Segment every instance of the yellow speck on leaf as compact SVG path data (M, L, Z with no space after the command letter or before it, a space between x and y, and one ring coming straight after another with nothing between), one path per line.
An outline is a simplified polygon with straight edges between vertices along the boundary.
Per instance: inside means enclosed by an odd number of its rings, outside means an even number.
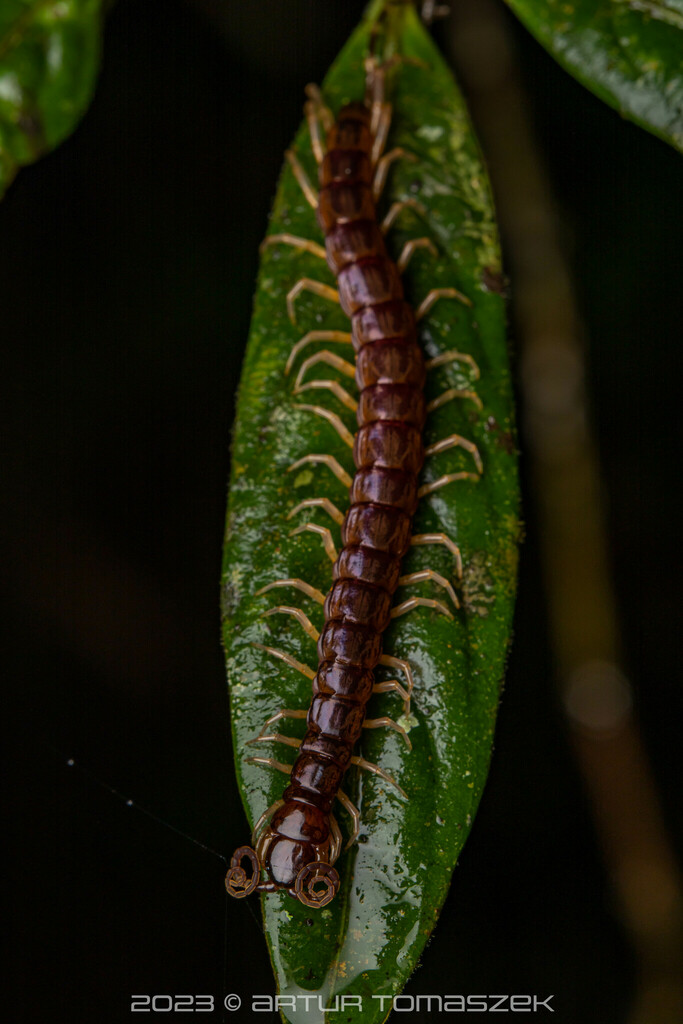
M313 473L309 470L304 470L294 478L294 487L297 488L303 487L309 485L314 479Z

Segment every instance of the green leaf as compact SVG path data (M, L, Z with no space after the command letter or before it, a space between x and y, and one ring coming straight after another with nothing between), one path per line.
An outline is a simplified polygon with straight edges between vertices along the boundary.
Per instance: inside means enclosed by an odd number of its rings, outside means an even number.
M500 280L499 248L487 180L461 95L411 5L393 14L398 51L420 63L403 63L394 75L394 115L389 144L412 150L418 162L396 161L381 205L384 210L397 199L416 198L428 209L424 217L406 210L389 235L396 256L407 239L428 235L438 246L438 259L418 249L404 277L408 298L417 305L431 288L454 286L472 299L472 310L453 300L440 300L421 324L422 343L429 357L454 349L472 356L482 372L478 381L465 362L453 362L428 374L429 399L451 387L476 390L484 405L480 412L471 400L451 400L428 418L427 444L457 432L476 442L485 466L481 480L456 482L421 501L414 532L443 532L457 541L463 557L462 607L453 621L423 606L394 621L386 637L385 652L410 660L415 677L410 753L396 733L383 728L364 732L360 753L395 776L410 797L407 802L378 777L351 768L343 786L362 812L361 841L340 857L341 889L324 910L309 910L283 893L263 899L267 937L280 993L291 998L318 993L324 1007L339 995L363 997L363 1010L352 1017L363 1024L385 1019L388 1010L376 996L398 993L414 968L438 917L457 857L468 834L487 774L513 606L519 530L515 440ZM321 508L312 508L287 518L296 503L310 497L327 497L343 510L349 494L325 466L309 464L290 474L287 467L307 453L328 453L352 472L350 452L330 425L296 406L310 397L293 395L293 375L285 376L285 362L295 342L311 329L350 329L339 307L310 293L299 297L297 328L289 323L284 298L295 282L306 276L334 285L324 261L292 247L271 245L264 249L238 401L226 537L223 590L224 630L238 780L251 825L284 790L284 775L244 761L254 753L290 762L292 750L282 745L245 746L277 709L305 709L310 701L310 681L251 645L255 642L285 650L310 667L316 664L315 644L289 615L262 616L277 603L298 604L320 629L321 607L296 591L255 592L277 579L299 577L326 593L331 584L330 564L313 533L290 537L291 528L307 520L330 527L339 546L339 529ZM326 78L322 91L333 110L363 95L369 21L357 30ZM283 232L322 241L313 213L287 164L278 187L268 234ZM428 566L453 579L454 557L442 546L414 547L404 563L406 573ZM460 448L429 459L424 479L474 468L470 454ZM316 173L306 126L301 126L293 147L313 181ZM396 695L373 697L370 714L400 718L403 706ZM352 432L355 418L331 394L314 390L311 399L336 410ZM332 1021L311 1001L308 1012L283 1011L286 1020ZM445 598L432 582L398 590L397 602L413 594ZM300 736L302 722L284 722L277 728ZM336 371L318 366L306 378L337 376ZM351 358L351 350L330 344L329 348Z
M72 132L89 103L94 87L99 59L103 0L2 0L0 7L0 197L4 194L18 167L32 162L57 145Z
M561 64L582 83L623 115L662 138L678 149L683 151L683 0L539 0L506 0L524 24Z

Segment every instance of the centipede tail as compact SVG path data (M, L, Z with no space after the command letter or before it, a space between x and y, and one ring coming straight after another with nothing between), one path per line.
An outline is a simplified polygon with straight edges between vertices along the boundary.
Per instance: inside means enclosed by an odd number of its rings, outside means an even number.
M320 109L321 123L329 122L323 146L317 135L316 150L320 160L316 215L325 239L326 259L336 278L340 307L350 319L358 391L357 430L352 444L355 469L341 531L343 547L334 561L332 586L324 600L324 625L317 641L318 664L312 683L313 694L307 716L307 730L301 742L279 737L299 746L286 789L269 819L254 834L255 849L241 847L235 854L225 883L233 896L284 889L308 906L325 906L339 889L339 875L332 865L340 851L340 834L332 810L345 774L366 721L366 708L375 686L374 671L383 656L382 637L392 617L393 596L401 580L401 563L411 544L412 521L418 505L419 479L425 455L423 433L427 411L424 392L426 366L417 335L417 315L405 298L398 267L387 251L373 192L391 111L370 73L367 101L344 105L334 122ZM391 724L408 739L404 729L385 718L367 724ZM442 535L425 535L423 542L441 542ZM411 690L395 685L409 703ZM242 861L249 860L251 875L246 874ZM285 244L296 244L285 236L277 236ZM392 782L377 766L368 766ZM450 588L441 576L431 576ZM380 683L382 693L391 687ZM259 880L262 869L268 880Z

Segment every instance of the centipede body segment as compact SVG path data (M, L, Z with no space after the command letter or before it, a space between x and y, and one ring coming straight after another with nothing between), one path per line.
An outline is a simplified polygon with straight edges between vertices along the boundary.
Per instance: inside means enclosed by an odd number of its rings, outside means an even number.
M306 112L320 175L317 195L293 153L288 158L324 235L324 255L336 279L337 289L306 278L294 284L286 300L293 319L298 296L306 289L338 303L351 322L350 335L333 331L310 332L295 347L297 356L309 343L324 342L352 343L356 364L326 349L308 357L299 373L294 391L326 390L356 412L358 429L352 437L337 415L325 406L301 403L301 407L328 420L351 447L356 470L352 480L332 456L308 457L326 463L349 487L349 507L340 511L326 498L299 502L292 514L316 504L341 523L342 549L337 553L330 531L314 524L302 525L319 533L333 562L332 585L326 597L299 579L278 580L263 589L292 587L323 603L325 623L319 635L302 611L284 604L270 610L294 615L317 641L318 663L313 679L310 708L276 711L252 743L279 742L298 749L292 767L264 756L249 759L290 774L281 799L264 812L254 831L255 848L242 847L235 852L225 884L233 896L285 890L309 907L325 906L339 889L339 876L333 865L342 850L342 836L332 810L337 798L353 818L352 842L358 834L359 814L341 788L348 765L356 764L397 785L381 768L353 755L363 728L392 727L411 745L405 729L390 717L367 718L367 705L373 693L395 692L408 708L413 678L407 663L383 653L382 636L392 618L422 605L452 616L458 600L449 581L431 569L402 576L401 564L411 544L445 544L460 563L460 552L451 539L441 534L412 535L412 521L421 495L457 479L477 479L482 467L476 446L456 434L431 448L431 455L457 444L472 458L476 471L451 474L420 488L420 475L425 457L423 433L428 413L424 391L427 369L418 338L417 320L439 297L469 301L454 289L434 289L416 311L405 299L400 271L418 248L435 250L430 239L413 239L396 263L387 250L384 232L411 201L394 204L382 225L375 206L393 160L411 156L400 149L384 154L392 111L384 96L384 67L369 59L365 101L346 104L334 119L315 87L310 87ZM444 600L414 596L395 608L393 601L398 586L427 580L439 586ZM321 362L356 382L360 396L357 401L337 380L304 381L308 368ZM279 720L306 717L306 731L302 741L271 731ZM265 243L291 245L322 257L319 242L278 234ZM375 683L374 670L380 662L400 670L404 679ZM282 651L264 649L302 671L306 668ZM464 390L444 396L478 401L474 392ZM477 371L471 357L453 354L464 362Z

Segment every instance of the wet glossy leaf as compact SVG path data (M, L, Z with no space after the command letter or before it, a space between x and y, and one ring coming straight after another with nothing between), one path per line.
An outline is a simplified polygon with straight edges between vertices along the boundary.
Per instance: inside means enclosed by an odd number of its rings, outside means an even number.
M19 167L32 162L54 147L72 132L89 103L94 87L99 58L103 0L2 0L0 7L0 197L4 192Z
M651 131L683 151L683 0L512 0L506 0L526 26L569 72L623 115Z
M461 546L464 566L460 609L453 620L424 607L396 620L386 636L385 651L409 660L416 675L410 753L396 733L382 728L364 733L361 753L393 775L409 795L407 803L383 779L351 769L343 785L362 812L361 841L338 860L342 889L325 910L309 910L282 893L263 899L266 929L280 993L292 997L316 992L325 1006L338 995L363 997L363 1010L352 1018L364 1024L387 1017L377 996L400 992L434 926L459 852L469 831L486 777L512 614L519 528L515 445L497 236L487 181L461 96L434 45L410 7L396 15L399 51L419 63L403 63L394 77L395 112L389 145L408 148L418 160L396 162L381 205L385 210L397 199L416 198L427 208L424 216L406 210L390 234L390 244L397 255L408 238L429 236L438 246L438 258L419 249L405 275L408 296L416 305L432 287L455 286L472 299L472 310L453 300L441 300L422 323L421 338L428 356L456 349L473 357L482 373L479 381L465 359L431 371L427 390L430 399L450 387L478 393L483 407L467 396L447 403L429 417L427 443L457 432L477 443L485 469L480 482L460 481L421 501L415 532L445 532ZM313 255L282 245L264 249L238 402L224 566L224 630L238 780L251 824L283 792L284 775L244 761L254 753L292 763L292 750L282 745L245 746L277 709L306 709L310 700L310 680L252 646L253 641L285 650L307 665L315 666L315 644L289 615L262 616L275 603L301 606L319 630L322 608L297 591L276 590L257 597L257 590L276 579L299 577L326 593L331 583L330 565L319 538L311 533L290 537L291 528L308 520L330 528L338 546L339 529L320 507L288 516L299 501L325 496L344 510L349 494L324 465L306 465L290 473L287 468L307 453L332 454L352 472L351 452L328 423L296 406L312 400L335 410L353 432L355 416L322 389L296 397L284 364L295 342L311 329L350 329L339 307L311 294L299 298L297 328L288 321L284 296L304 276L335 284L324 262ZM352 37L323 85L332 109L363 95L368 23ZM313 213L287 165L278 188L268 234L285 232L322 241ZM453 579L455 570L453 555L439 546L414 548L406 560L405 572L428 566ZM424 479L474 468L471 453L457 448L428 460ZM403 705L395 695L373 697L370 714L400 717ZM293 145L312 179L316 170L305 125ZM429 581L399 590L398 602L413 594L445 598ZM318 1022L328 1018L314 1001L303 1015L284 1009L285 1019ZM327 365L309 370L306 380L339 376ZM281 731L301 735L301 721L277 723ZM336 352L350 357L352 349L330 344ZM342 829L349 828L345 812L339 812Z

